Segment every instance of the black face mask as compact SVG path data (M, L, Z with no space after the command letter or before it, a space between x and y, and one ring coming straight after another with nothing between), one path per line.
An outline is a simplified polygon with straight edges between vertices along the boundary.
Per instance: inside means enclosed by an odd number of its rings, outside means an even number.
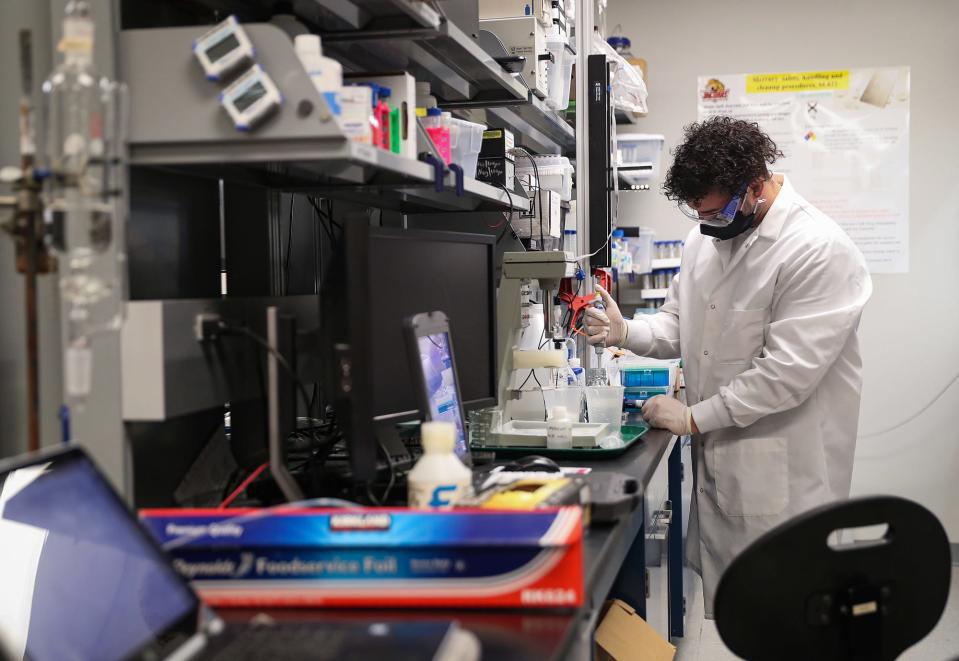
M744 214L741 208L738 210L734 218L728 225L721 227L714 226L703 223L700 224L701 234L723 240L731 239L743 233L753 226L759 205L766 200L761 199L756 202L752 212L749 214Z

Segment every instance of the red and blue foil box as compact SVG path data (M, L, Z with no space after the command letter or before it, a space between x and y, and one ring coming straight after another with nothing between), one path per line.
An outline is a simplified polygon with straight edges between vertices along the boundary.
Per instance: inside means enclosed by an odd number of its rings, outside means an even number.
M316 509L276 508L268 510L142 510L141 521L163 545L177 570L188 579L206 602L215 606L442 607L573 608L583 604L582 521L579 507L563 507L555 509L515 512L480 510L427 511L403 509Z

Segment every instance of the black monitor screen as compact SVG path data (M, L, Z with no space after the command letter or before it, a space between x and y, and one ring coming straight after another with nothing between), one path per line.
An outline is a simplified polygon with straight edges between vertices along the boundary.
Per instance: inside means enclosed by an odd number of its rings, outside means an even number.
M371 360L373 383L373 415L381 416L414 411L419 407L410 371L404 332L404 319L417 313L438 310L448 315L463 403L467 406L480 400L490 401L495 395L494 355L495 351L493 259L493 237L441 232L372 229L370 241L370 304Z

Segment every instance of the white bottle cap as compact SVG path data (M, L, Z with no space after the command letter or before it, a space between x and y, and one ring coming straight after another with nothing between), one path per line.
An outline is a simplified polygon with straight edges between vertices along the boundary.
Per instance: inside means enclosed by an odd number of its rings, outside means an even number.
M566 406L556 406L553 408L552 415L553 419L560 421L564 421L568 420L568 414Z
M294 40L294 50L300 58L307 57L321 57L322 51L320 37L312 34L297 35Z
M424 422L421 426L421 442L424 452L429 453L453 453L455 442L455 428L452 423L444 422Z

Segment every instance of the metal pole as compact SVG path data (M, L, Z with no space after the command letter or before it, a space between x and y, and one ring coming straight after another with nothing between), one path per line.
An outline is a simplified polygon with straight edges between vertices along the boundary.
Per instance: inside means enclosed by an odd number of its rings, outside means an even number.
M576 122L576 218L577 236L580 237L579 250L582 254L586 254L597 248L589 245L589 211L588 207L589 193L589 161L588 150L589 146L588 59L591 49L594 19L594 0L580 0L576 5ZM582 366L589 370L595 357L592 351L584 350L582 354ZM591 273L589 258L581 264L587 275ZM576 343L581 347L586 344L581 340Z
M303 500L303 493L285 465L285 453L282 445L285 439L281 436L280 425L279 362L277 358L279 347L278 308L270 305L267 309L267 342L270 349L267 353L268 381L268 433L270 472L288 501L293 502Z
M17 221L23 234L21 240L25 241L23 256L25 260L23 271L25 275L26 350L27 451L34 452L40 448L39 399L39 366L37 288L38 257L36 224L39 207L36 195L36 183L32 181L35 151L32 115L32 39L30 30L20 30L19 38L21 78L20 121L20 141L22 184L19 192L20 202L17 213Z
M37 258L36 229L32 212L22 219L28 224L25 232L26 250L25 295L26 318L27 366L27 450L31 452L37 451L40 447L39 400L39 359L38 336L37 291Z

